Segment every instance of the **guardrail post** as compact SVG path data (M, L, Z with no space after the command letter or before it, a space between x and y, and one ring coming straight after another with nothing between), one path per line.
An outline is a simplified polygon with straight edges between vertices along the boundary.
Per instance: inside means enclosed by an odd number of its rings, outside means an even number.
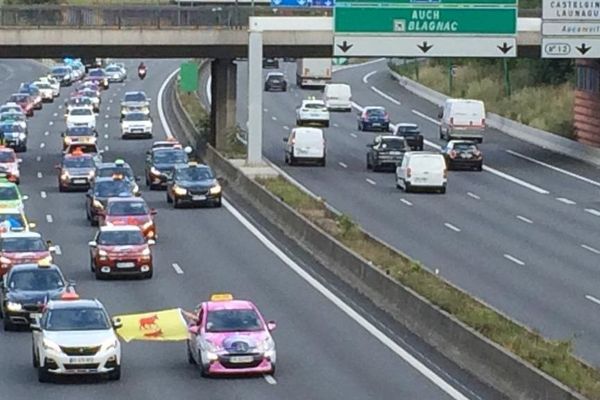
M249 30L248 61L248 80L249 84L248 97L248 134L247 157L247 164L262 164L262 124L263 114L262 110L263 104L262 81L263 38L262 31L251 26Z

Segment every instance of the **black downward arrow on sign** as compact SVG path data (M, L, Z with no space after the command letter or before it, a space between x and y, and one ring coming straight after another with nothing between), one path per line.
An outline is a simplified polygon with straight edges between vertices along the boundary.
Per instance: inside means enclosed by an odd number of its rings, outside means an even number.
M587 48L585 43L583 43L582 42L581 47L576 47L577 50L583 55L585 55L591 48L591 46Z
M423 53L427 53L433 46L434 45L428 45L427 41L424 41L421 45L417 45L417 46Z
M505 41L502 46L497 46L500 51L504 54L505 54L513 48L513 46L509 46Z
M346 53L349 49L353 47L353 45L352 44L348 44L346 40L344 40L340 46L338 43L337 47L343 52Z

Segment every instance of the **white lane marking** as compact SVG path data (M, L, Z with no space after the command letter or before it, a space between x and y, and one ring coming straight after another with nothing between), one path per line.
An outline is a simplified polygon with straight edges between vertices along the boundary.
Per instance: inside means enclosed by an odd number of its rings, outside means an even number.
M47 199L47 193L45 191L41 191L40 194L41 198L45 199L46 197Z
M109 119L109 115L107 113L105 116L105 119Z
M352 138L357 138L358 136L354 133L350 133L350 136L354 137Z
M105 147L105 151L109 151L109 147L107 144Z
M117 93L113 93L113 97L116 97L117 95Z
M205 90L208 103L211 104L212 100L212 77L210 74L207 79Z
M367 84L368 83L368 79L378 71L376 70L374 70L364 75L362 79L363 83Z
M509 254L504 254L503 257L521 266L524 266L525 264L524 262Z
M174 137L170 128L166 121L166 120L162 104L163 94L166 87L168 83L173 77L173 76L179 72L179 68L171 73L165 80L161 86L159 90L158 95L157 105L159 117L164 131L167 138L172 138Z
M46 220L48 223L52 223L53 222L53 218L51 214L47 214L46 216Z
M400 201L406 205L410 206L414 205L411 202L403 198L401 198Z
M599 211L595 209L585 209L585 211L595 216L600 216L600 211Z
M54 114L53 112L53 117L57 117L58 115L59 114L55 112Z
M579 245L584 249L585 249L593 253L600 255L600 250L597 249L585 244L583 244Z
M585 295L585 298L590 301L598 305L600 305L600 299L597 298L593 296L589 295Z
M411 110L414 114L423 118L437 125L440 125L440 122L437 120L433 118L428 116L429 115L424 114L417 110L413 109L414 110Z
M37 177L41 179L43 176L42 172L40 171L37 172Z
M109 103L113 103L113 99L109 99Z
M341 162L338 162L339 165L343 168L348 168L348 167L345 163Z
M41 161L41 156L36 156L36 161L39 162Z
M549 191L527 182L513 176L505 173L494 168L484 165L482 170L484 170L509 181L517 184L540 194L549 194Z
M105 123L104 126L106 128L108 128L109 124L107 123Z
M55 249L55 254L58 255L62 255L62 250L60 246L58 245L54 245Z
M51 126L55 123L52 121L50 121L49 124Z
M284 130L289 130L290 129L289 126L285 125L283 127Z
M264 375L264 380L265 378L266 382L272 385L276 385L277 383L276 379L271 375Z
M277 120L277 117L276 116L272 116L272 120L275 121Z
M339 124L337 123L333 123L333 126L337 128L338 126L339 128Z
M366 182L372 185L376 185L376 182L374 180L367 178L366 177Z
M444 226L448 227L447 228L456 232L461 232L461 229L451 224L446 222L445 224L444 222Z
M434 372L426 366L362 316L356 311L303 269L265 236L252 224L235 208L227 201L223 199L223 204L230 213L258 239L265 246L292 270L342 311L351 318L383 344L409 364L416 370L455 400L469 400L465 396Z
M64 106L60 105L58 107L59 109L63 109L61 108Z
M49 131L45 131L44 134L44 136L48 136L49 135Z
M267 110L269 109L265 108L263 109L265 113L269 111Z
M41 143L40 144L40 148L44 148L45 147L45 143L43 142Z
M512 155L542 166L582 181L598 187L600 187L600 182L591 179L563 169L541 161L533 158L511 150L504 150L508 153Z
M184 272L180 266L176 263L173 263L172 266L174 270L175 270L177 274L183 274Z
M110 111L110 106L107 106L106 109L106 111Z
M576 203L576 202L566 198L558 197L560 198L556 198L556 200L569 205L575 205Z
M529 224L533 224L533 221L527 218L520 215L517 215L516 218L524 222Z
M104 137L105 139L109 139L109 135L107 134L105 134Z
M472 198L475 199L479 200L481 199L480 196L477 195L471 192L467 192L467 195Z
M389 95L384 92L373 86L369 87L376 93L393 103L397 105L401 105L401 102L393 97Z

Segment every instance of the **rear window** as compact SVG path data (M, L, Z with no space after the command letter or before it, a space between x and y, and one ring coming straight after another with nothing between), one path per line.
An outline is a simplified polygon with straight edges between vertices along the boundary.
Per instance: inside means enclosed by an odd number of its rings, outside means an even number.
M462 151L475 151L478 149L476 145L471 143L455 143L453 147L455 149L453 150Z
M411 136L418 135L420 132L418 128L419 127L398 127L396 133L401 136Z
M382 109L368 109L366 112L367 115L370 116L382 117L386 115L386 112Z
M304 108L309 109L324 109L325 107L326 106L322 103L305 103Z
M82 108L80 109L73 109L70 113L70 115L75 116L88 116L93 115L91 110L88 108Z
M456 103L452 106L452 114L460 116L479 118L481 118L484 113L483 106L479 103L464 103L460 102Z
M351 93L350 87L347 85L330 85L327 91L328 95L342 96L346 96L349 97Z
M385 149L404 150L406 147L406 143L402 140L391 140L387 139L389 140L383 140L381 146L381 147Z
M430 155L426 156L420 155L422 156L412 157L409 163L411 168L420 169L443 169L445 165L445 162L442 156Z

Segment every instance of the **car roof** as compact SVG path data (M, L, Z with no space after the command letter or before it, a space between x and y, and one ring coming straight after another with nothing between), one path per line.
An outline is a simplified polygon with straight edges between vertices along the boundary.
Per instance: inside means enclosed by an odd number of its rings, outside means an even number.
M99 229L100 232L110 232L129 231L137 231L141 232L141 228L139 226L133 225L114 225L112 226L101 226Z
M19 209L21 208L13 207L8 207L6 208L0 208L0 214L19 214L24 215L23 210Z
M25 231L17 232L10 231L8 232L0 234L0 238L40 238L42 237L40 233L36 232L29 231Z
M269 72L267 73L267 77L270 76L283 76L285 75L281 72L277 72L277 71L275 72Z
M297 133L318 133L323 134L323 130L319 128L309 127L295 127L297 128L293 128L293 131Z
M385 107L381 106L368 106L364 107L364 109L365 111L370 110L385 110Z
M145 95L147 94L143 91L129 91L125 92L124 96L136 94L141 94Z
M233 299L235 300L221 301L207 301L206 303L208 311L222 310L233 309L256 309L252 302L245 300Z
M90 158L90 159L94 157L92 154L88 153L78 154L79 155L71 154L68 153L63 156L63 159L67 159L86 158Z
M98 177L94 179L95 183L100 183L107 182L118 181L111 177Z
M96 299L78 299L76 300L51 300L47 303L46 308L49 309L56 309L79 308L89 308L104 309L103 305Z
M121 163L117 164L116 162L101 162L103 163L98 163L96 166L97 169L110 168L118 167L122 167L126 168L127 167L131 168L129 164L126 162Z
M418 124L414 123L400 123L396 125L399 127L418 127Z
M200 163L196 164L191 164L187 163L189 164L179 164L174 167L177 169L194 168L198 168L211 169L209 165L204 164Z
M129 197L112 197L108 199L109 204L110 203L117 202L133 202L146 203L146 202L143 198L131 196L127 196Z
M20 107L17 103L13 102L7 102L3 104L0 107Z
M27 263L23 264L19 264L15 265L11 268L11 272L24 270L25 271L32 270L45 269L56 270L60 272L62 272L59 267L55 264L50 264L43 267L41 267L36 263Z

